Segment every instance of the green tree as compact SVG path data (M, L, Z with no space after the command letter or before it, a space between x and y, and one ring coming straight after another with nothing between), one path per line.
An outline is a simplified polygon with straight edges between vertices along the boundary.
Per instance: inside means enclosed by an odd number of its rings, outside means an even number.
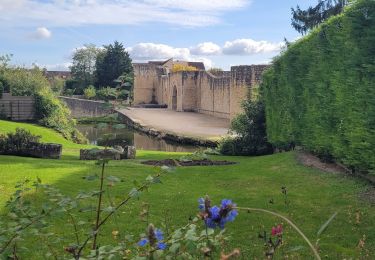
M73 54L72 62L72 66L70 68L72 74L73 80L78 81L78 89L76 89L78 95L82 93L84 88L94 83L94 78L95 66L97 57L101 51L101 49L92 44L85 44L83 48L77 48Z
M292 8L292 25L295 30L302 34L306 34L310 30L320 24L331 16L339 14L343 11L345 6L351 1L348 0L320 0L316 6L311 6L305 10L299 9L301 8L297 5L296 9Z
M122 43L115 41L114 44L104 46L104 51L97 56L96 63L96 87L98 88L108 86L116 87L116 82L113 81L117 79L121 76L124 75L132 74L133 71L132 62L128 52L125 49Z

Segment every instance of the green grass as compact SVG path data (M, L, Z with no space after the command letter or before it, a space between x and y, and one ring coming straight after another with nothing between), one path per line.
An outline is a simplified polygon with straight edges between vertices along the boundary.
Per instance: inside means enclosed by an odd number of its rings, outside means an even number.
M80 145L66 139L60 134L57 131L40 126L34 124L24 123L12 122L8 121L0 120L0 133L4 133L13 132L18 128L23 128L29 130L32 134L41 136L41 142L48 143L57 143L62 144L63 148L63 157L69 157L79 154L79 149L84 148L93 147L88 145Z
M118 229L121 234L134 234L137 240L147 225L138 218L143 202L150 203L150 221L160 228L168 218L171 229L186 224L190 216L195 216L197 212L197 199L208 194L216 205L223 198L233 199L239 206L264 208L275 211L291 218L314 243L317 239L317 232L321 226L335 211L339 213L319 239L319 247L322 258L329 259L359 258L368 259L375 259L375 209L367 201L360 199L360 194L370 187L358 180L339 175L325 173L301 166L295 161L294 153L282 153L269 156L255 157L213 157L217 159L224 159L236 161L237 165L204 167L191 167L179 168L163 177L162 183L151 187L150 191L141 195L140 200L134 200L119 213L113 222L106 226L99 239L101 244L114 242L110 232ZM78 160L78 151L81 146L66 141L53 131L37 126L0 121L0 133L12 131L17 127L26 127L32 132L43 136L42 141L63 143L64 155L61 160L48 160L7 156L0 156L0 207L4 207L5 201L12 193L17 182L26 178L33 179L40 177L44 183L53 184L66 194L73 196L80 191L97 189L99 183L86 181L81 177L99 172L99 168L92 162ZM235 222L228 224L227 231L232 237L229 248L240 247L244 259L263 258L263 242L257 238L258 232L264 229L269 231L273 225L280 223L279 219L259 213L251 213L241 212ZM120 177L123 181L111 189L112 198L117 201L126 195L133 186L133 180L143 181L148 175L156 172L155 168L140 164L141 160L149 159L178 158L182 154L148 151L138 151L137 160L114 161L109 163L106 174ZM295 259L309 259L311 255L307 245L285 222L284 244L275 258L280 259L286 255ZM59 234L73 243L72 228L67 220L59 218L52 221L51 231ZM25 259L41 259L40 250L30 250ZM287 187L290 204L286 207L281 190L282 185ZM36 248L38 241L28 237L24 243L30 247ZM357 247L359 240L366 235L365 248L361 250ZM298 246L304 246L301 250L292 252ZM56 247L60 252L65 244ZM360 218L358 224L355 216L359 214ZM84 214L84 219L91 216ZM268 203L272 199L274 203Z

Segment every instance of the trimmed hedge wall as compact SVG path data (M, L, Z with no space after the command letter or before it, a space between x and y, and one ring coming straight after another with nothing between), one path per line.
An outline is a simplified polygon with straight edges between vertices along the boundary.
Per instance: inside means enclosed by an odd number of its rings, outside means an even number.
M277 147L285 147L291 144L301 145L307 149L327 159L334 159L343 163L353 170L367 172L375 170L375 1L361 0L351 6L341 15L334 17L292 45L278 57L274 61L272 67L264 73L262 87L266 108L267 134L270 142Z

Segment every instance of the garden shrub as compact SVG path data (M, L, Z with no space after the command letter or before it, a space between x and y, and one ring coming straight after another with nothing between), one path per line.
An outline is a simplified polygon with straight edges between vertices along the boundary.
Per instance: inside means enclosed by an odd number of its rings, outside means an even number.
M9 133L6 135L1 135L0 138L0 151L20 151L26 148L27 148L30 143L38 143L40 139L40 136L34 135L29 131L22 128L17 128L15 132L13 133Z
M42 71L37 68L34 68L30 70L27 70L23 68L8 68L3 71L3 80L6 84L8 88L10 93L14 96L31 96L43 90L50 89L50 85L46 77L44 76Z
M70 110L60 100L56 98L52 92L48 91L44 91L35 94L36 109L38 119L40 124L47 127L54 129L61 133L66 139L71 140L78 143L87 143L86 138L75 128L76 122L70 118Z
M103 88L99 89L96 93L98 99L106 101L113 100L117 99L117 94L118 96L116 89L108 86L108 87Z
M268 142L266 134L265 115L264 103L260 99L252 100L250 98L243 103L244 112L240 114L232 120L231 129L235 133L235 137L227 137L220 142L219 147L220 152L225 155L263 155L273 153L273 146Z
M373 16L375 12L375 2L362 0L355 3L345 10L343 14L332 18L313 31L307 36L289 46L287 50L274 60L272 67L264 73L262 86L266 108L267 133L270 141L276 146L286 146L291 143L299 145L327 159L334 159L343 163L353 170L366 172L375 170L375 90L374 86L375 64L375 20Z
M65 88L64 93L67 95L80 95L84 94L84 87L78 80L72 79L67 79L65 83Z
M89 88L84 89L84 95L86 99L92 99L96 97L96 90L94 86L90 85L90 86L87 87Z

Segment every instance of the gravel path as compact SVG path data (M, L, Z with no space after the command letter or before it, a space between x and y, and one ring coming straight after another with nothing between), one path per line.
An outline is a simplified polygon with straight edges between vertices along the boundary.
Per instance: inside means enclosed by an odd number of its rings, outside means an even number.
M124 114L135 122L139 123L144 126L151 127L161 132L172 133L183 136L203 138L212 140L217 139L227 134L230 126L230 119L224 119L202 114L190 112L180 112L164 109L129 108L119 110L119 112Z

